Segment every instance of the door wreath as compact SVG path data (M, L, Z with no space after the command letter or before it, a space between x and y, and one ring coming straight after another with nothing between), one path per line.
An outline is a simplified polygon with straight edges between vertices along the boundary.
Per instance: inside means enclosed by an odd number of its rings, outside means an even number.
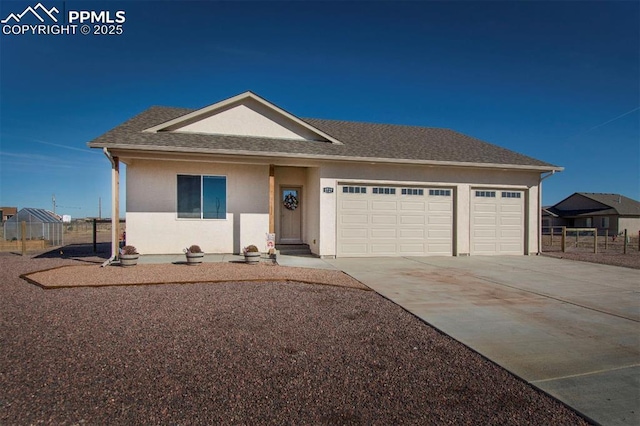
M295 210L298 206L299 202L297 197L292 194L288 194L284 197L283 204L287 209L291 210Z

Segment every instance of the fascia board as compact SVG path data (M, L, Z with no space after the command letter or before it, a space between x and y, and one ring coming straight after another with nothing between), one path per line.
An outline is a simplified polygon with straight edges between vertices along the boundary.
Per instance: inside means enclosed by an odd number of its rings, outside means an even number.
M228 150L222 149L214 150L202 148L193 148L176 150L176 148L160 146L137 146L133 149L131 145L121 144L111 144L106 148L110 150L116 149L128 152L141 151L147 152L151 151L167 153L202 154L220 155L240 157L262 157L318 160L348 162L369 163L397 164L418 165L447 166L454 167L471 167L489 169L520 170L525 171L548 172L552 171L559 172L563 171L565 167L489 163L462 162L406 159L397 159L370 157L357 157L328 155L254 151L246 150Z

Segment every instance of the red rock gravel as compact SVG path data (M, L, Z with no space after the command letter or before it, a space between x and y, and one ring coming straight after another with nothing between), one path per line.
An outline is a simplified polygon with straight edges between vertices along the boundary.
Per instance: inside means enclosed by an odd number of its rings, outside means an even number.
M462 345L432 329L397 306L371 291L318 285L271 282L105 287L44 290L17 278L20 274L77 262L71 260L26 258L0 253L0 424L400 424L586 424L583 420L560 403L534 389Z

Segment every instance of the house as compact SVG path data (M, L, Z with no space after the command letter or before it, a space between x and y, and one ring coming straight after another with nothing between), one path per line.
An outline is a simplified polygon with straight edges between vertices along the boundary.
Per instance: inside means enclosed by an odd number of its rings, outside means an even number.
M144 254L177 253L190 244L198 244L208 253L239 253L245 245L254 244L266 251L266 234L275 233L276 244L307 244L314 255L324 257L531 254L539 252L541 181L561 168L448 129L303 118L298 117L251 92L247 92L197 110L163 107L150 108L88 143L91 148L101 148L112 165L112 217L119 217L119 162L127 165L126 194L127 241Z
M635 235L640 231L640 202L619 194L603 193L593 193L577 192L568 197L551 207L547 208L548 213L542 215L550 220L544 226L565 226L573 228L597 228L602 235L608 230L609 235L617 235L627 230L628 234Z
M0 207L0 221L3 222L7 221L9 219L14 216L17 212L17 208L15 207Z

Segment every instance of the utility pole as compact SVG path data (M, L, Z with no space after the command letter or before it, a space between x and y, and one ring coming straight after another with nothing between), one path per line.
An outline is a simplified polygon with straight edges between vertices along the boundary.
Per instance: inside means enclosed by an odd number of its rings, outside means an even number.
M101 219L101 197L99 197L99 219Z
M56 205L55 194L52 194L52 200L53 212L55 215L56 211Z

